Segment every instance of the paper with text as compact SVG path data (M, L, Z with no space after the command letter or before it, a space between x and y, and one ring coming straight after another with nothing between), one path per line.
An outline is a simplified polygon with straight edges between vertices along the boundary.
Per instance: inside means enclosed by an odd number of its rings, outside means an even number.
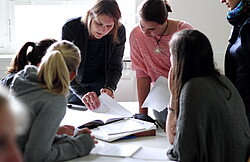
M156 81L154 85L150 91L150 92L144 102L142 106L140 107L145 108L151 108L159 112L163 111L168 105L169 103L170 98L170 94L168 86L168 79L162 76L160 76Z
M166 154L167 150L168 149L158 148L143 147L135 153L132 157L133 158L138 159L142 159L156 161L170 161Z
M125 123L130 120L131 120L130 124L126 124L130 126L130 131L126 132L124 132L123 128L119 127L117 128L116 126L114 129L113 125L116 123L113 123L105 125L105 126L109 127L108 130L112 130L112 128L115 133L116 131L116 134L109 134L104 130L103 130L99 128L103 126L100 126L97 128L91 130L92 132L92 136L93 134L96 138L97 139L105 141L110 142L114 141L123 137L129 136L129 135L141 132L152 130L156 129L156 127L154 123L152 123L136 119L129 118L128 120L124 120ZM139 124L142 126L138 129L135 129L133 128L135 123ZM142 130L141 127L144 127ZM134 131L131 130L134 129ZM121 131L120 132L120 133L117 132Z
M109 114L110 115L122 117L129 117L133 115L133 114L118 103L112 98L106 94L104 93L103 93L99 96L100 106L95 110L93 110L93 112Z
M128 118L130 119L125 119L120 121L105 125L101 126L99 126L99 129L103 131L109 135L122 134L120 133L132 132L137 130L141 130L146 129L144 125L136 121L136 119L132 119Z
M99 142L98 145L96 145L95 149L94 147L90 154L102 155L107 156L125 157L130 157L135 153L142 147L138 145L124 145L112 144L101 142Z

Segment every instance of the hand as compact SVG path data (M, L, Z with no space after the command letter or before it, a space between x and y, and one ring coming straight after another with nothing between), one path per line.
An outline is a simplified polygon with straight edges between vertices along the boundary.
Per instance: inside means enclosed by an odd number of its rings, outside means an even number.
M82 97L82 101L88 109L93 110L97 109L100 105L99 99L96 93L94 92L89 92Z
M64 126L60 126L58 129L57 134L59 135L66 134L70 136L73 136L74 134L75 127L70 125L62 125Z
M102 88L100 91L100 93L105 93L111 97L114 98L114 94L113 91L107 88Z
M84 129L79 129L77 135L84 133L88 133L91 134L92 133L90 129L86 128L82 128ZM99 141L95 140L95 136L91 135L92 139L93 139L95 144L99 143L97 142Z

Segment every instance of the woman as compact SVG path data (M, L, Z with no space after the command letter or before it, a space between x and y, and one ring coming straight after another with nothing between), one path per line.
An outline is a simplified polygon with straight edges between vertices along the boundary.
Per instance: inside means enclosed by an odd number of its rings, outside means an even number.
M15 127L16 127L15 121L12 110L10 109L14 109L13 104L11 108L11 102L13 102L13 101L8 99L6 96L8 96L8 92L4 87L0 86L0 162L21 162L22 160L21 154L16 145L16 141L17 131ZM18 106L16 105L15 105L16 107Z
M31 121L28 131L23 135L17 138L19 145L24 155L24 160L28 162L31 161L62 161L71 159L89 154L94 145L94 141L90 135L90 130L86 129L81 130L76 137L62 136L56 135L57 129L65 114L67 102L66 95L68 93L70 81L75 77L77 68L80 62L80 52L78 48L70 42L66 41L60 41L62 42L57 42L51 45L43 58L39 68L31 65L25 66L25 69L16 74L11 87L11 92L22 101L26 104L29 109Z
M245 112L244 104L237 90L230 81L226 77L221 75L218 70L215 69L211 44L205 35L196 30L184 30L175 34L170 42L171 60L172 67L170 72L171 78L171 91L173 100L178 102L169 109L170 113L175 113L178 117L176 135L172 149L168 151L168 157L172 160L183 162L197 161L202 162L226 162L231 161L236 162L246 162L250 149L250 130Z
M49 47L51 45L56 42L58 41L54 39L47 39L49 38L36 42L26 42L23 46L17 53L11 62L9 68L8 66L7 76L1 80L1 83L8 88L9 88L14 77L16 73L24 69L25 66L31 64L29 65L39 66L41 62L43 56L45 55L46 51ZM75 130L74 126L68 125L63 125L58 128L58 130L57 134L61 135L63 134L72 135L70 136L74 135L74 130ZM30 46L32 49L29 51Z
M76 78L72 81L70 86L71 94L69 97L69 102L79 104L83 103L91 110L98 108L100 104L98 97L101 93L105 93L114 98L114 92L120 79L122 72L122 61L126 39L125 28L119 21L121 17L121 13L117 3L115 0L97 0L93 7L88 11L85 17L74 18L70 20L63 26L62 33L62 39L68 40L74 43L81 51L82 60L78 69Z
M158 77L161 76L168 78L168 73L171 65L170 62L170 55L168 43L174 33L183 29L192 28L188 23L182 21L170 19L168 17L168 13L172 11L167 1L159 0L145 0L141 5L138 10L139 20L139 25L135 27L132 31L130 35L130 47L131 53L132 69L136 71L137 85L139 105L139 112L147 115L147 108L141 108L142 105L148 94L150 90L150 83L154 84ZM158 122L161 126L165 128L165 124L167 113L166 109L161 112L154 111L154 115L155 115Z
M220 0L222 4L224 2L229 9L227 17L228 22L233 26L232 32L226 54L225 59L225 74L232 82L238 90L242 98L245 105L247 117L250 125L250 68L250 0Z
M9 67L8 66L7 76L1 80L2 84L7 87L9 88L11 83L13 79L15 74L20 71L24 69L25 66L30 64L33 65L37 66L40 64L41 60L45 53L48 47L56 41L55 39L44 39L40 41L35 43L36 42L26 42L18 52L17 52L15 56L12 60ZM32 50L30 51L27 50L31 47L32 47Z

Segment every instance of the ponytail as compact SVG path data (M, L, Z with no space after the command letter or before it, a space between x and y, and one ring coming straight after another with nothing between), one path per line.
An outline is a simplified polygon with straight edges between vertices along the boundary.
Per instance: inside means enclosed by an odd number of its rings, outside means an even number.
M69 90L70 78L70 72L75 72L80 62L80 54L79 50L73 43L66 41L62 41L60 42L54 43L47 51L45 55L42 60L40 67L39 65L38 76L38 80L40 81L44 88L45 88L50 92L59 95L67 94Z
M23 69L24 69L25 66L28 65L27 54L28 47L34 47L35 45L35 43L33 42L26 42L20 50L12 60L10 64L10 68L9 66L8 69L7 74L14 73L16 73Z
M16 55L11 62L9 67L8 68L7 74L16 73L24 69L25 66L29 64L37 66L41 61L41 60L49 46L58 40L47 38L35 43L33 42L26 42L20 50ZM32 47L32 51L28 52L28 48L31 47Z

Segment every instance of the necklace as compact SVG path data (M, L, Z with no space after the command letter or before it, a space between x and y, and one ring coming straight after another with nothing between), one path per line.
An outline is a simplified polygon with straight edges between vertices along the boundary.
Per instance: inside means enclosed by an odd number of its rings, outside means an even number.
M159 43L161 39L168 27L169 22L167 22L167 24L165 28L164 29L164 30L161 35L159 39L158 39L155 37L154 37L156 41L156 45L157 43L155 50L154 48L154 52L157 54L160 54L161 52L161 48L159 47Z

